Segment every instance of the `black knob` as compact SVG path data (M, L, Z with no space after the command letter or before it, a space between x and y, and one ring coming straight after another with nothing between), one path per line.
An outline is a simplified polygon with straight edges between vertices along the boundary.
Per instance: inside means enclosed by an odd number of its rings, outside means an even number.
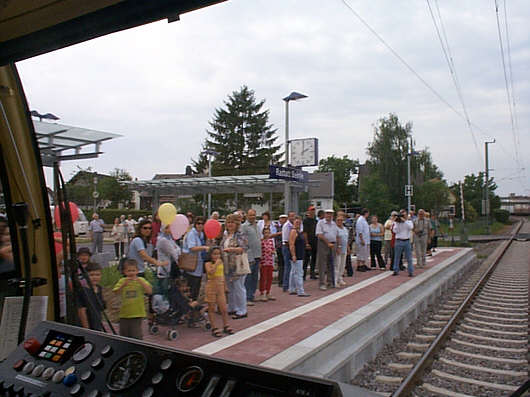
M102 348L101 353L101 355L104 357L110 357L108 356L112 355L113 351L112 347L110 345L106 345Z

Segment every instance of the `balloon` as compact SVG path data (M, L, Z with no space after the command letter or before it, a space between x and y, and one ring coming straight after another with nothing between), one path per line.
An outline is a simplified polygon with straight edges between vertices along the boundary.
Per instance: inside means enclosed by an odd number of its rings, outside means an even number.
M176 240L183 236L186 232L189 226L189 222L187 217L185 215L179 214L177 215L176 215L174 220L170 224L170 230L173 237Z
M54 243L56 255L57 254L63 251L62 239L62 233L60 232L55 232L53 233L54 239Z
M174 205L170 203L163 203L159 208L158 210L158 214L161 221L163 223L167 225L172 223L174 220L177 213L176 209Z
M71 215L72 223L76 222L79 217L79 210L76 204L72 202L69 202L69 206ZM55 223L57 228L61 228L61 221L60 217L59 206L55 206L54 211L54 215ZM64 209L64 204L62 204L62 205Z
M222 228L220 222L214 219L210 219L205 223L204 228L204 230L205 234L208 239L213 239L217 237L220 233Z

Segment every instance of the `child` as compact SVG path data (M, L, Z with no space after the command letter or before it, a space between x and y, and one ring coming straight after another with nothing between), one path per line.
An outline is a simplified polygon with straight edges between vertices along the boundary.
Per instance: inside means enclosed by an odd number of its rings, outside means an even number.
M216 337L221 337L222 335L221 331L215 326L215 305L217 304L218 307L223 319L223 332L226 334L232 334L234 333L233 329L228 326L228 317L225 290L226 292L226 287L224 275L224 265L221 256L221 249L218 247L212 247L209 252L209 256L208 260L205 264L208 279L205 289L206 301L208 304L208 309L209 317L212 328L212 335Z
M260 282L259 286L260 294L258 300L265 302L268 300L275 300L271 293L272 278L274 261L273 254L275 250L274 245L274 240L271 236L269 227L263 227L263 238L261 241L262 254L260 268Z
M79 291L78 296L78 313L80 321L82 327L100 331L105 331L102 325L102 311L107 308L103 299L102 288L99 284L102 274L101 266L98 264L89 262L85 268L92 287L82 287L82 291Z
M119 280L113 288L113 292L121 294L120 323L120 335L139 339L143 339L142 328L142 320L146 317L146 313L144 299L144 294L152 295L152 288L148 281L142 277L138 277L139 270L136 259L128 259L124 261L123 268L124 277Z

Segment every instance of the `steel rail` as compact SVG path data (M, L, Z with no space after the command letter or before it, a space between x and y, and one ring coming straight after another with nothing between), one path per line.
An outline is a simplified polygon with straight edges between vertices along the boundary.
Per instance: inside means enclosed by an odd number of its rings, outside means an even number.
M444 347L446 341L453 330L458 324L475 297L486 282L515 238L516 235L525 221L520 219L519 223L512 232L509 239L503 242L486 261L491 259L492 263L449 320L440 333L430 345L426 352L422 356L412 369L396 391L390 397L407 397L412 395L412 391L417 387L423 376L426 369L430 368L435 359L435 355Z

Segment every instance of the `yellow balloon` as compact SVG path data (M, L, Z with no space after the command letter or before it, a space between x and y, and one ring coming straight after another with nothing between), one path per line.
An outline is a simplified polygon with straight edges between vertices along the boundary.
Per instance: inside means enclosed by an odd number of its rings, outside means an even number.
M159 207L158 212L158 214L161 221L163 224L167 225L171 224L175 218L177 213L177 211L174 205L170 203L164 203Z

